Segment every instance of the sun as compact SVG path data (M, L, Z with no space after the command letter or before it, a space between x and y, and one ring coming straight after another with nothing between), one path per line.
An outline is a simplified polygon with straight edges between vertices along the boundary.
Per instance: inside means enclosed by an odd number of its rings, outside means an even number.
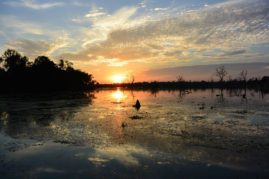
M112 77L112 81L115 83L122 83L123 81L126 77L122 75L115 75Z

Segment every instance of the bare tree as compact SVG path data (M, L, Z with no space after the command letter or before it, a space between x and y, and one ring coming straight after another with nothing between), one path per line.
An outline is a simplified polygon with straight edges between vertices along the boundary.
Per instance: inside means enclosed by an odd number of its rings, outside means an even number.
M126 77L125 82L133 85L135 81L135 76L132 74L128 74Z
M248 71L246 70L242 70L239 74L239 76L240 80L241 80L245 82L247 81L247 77Z
M179 74L177 77L177 82L184 82L185 81L182 75Z
M135 81L135 79L134 75L131 75L130 78L130 83L133 85Z
M225 75L226 77L228 73L227 72L224 66L219 66L221 67L217 67L216 70L216 75L219 79L220 82L223 82L225 77Z

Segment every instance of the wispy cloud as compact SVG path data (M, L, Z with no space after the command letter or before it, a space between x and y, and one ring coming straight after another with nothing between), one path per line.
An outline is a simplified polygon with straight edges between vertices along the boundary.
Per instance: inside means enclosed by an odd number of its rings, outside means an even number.
M71 36L75 34L76 43L73 43L73 51L64 51L58 56L83 63L89 62L98 64L102 63L108 66L118 66L127 65L132 62L147 63L155 65L187 63L191 62L210 63L228 61L238 61L243 59L247 61L256 60L266 56L261 53L254 53L250 47L251 45L256 44L269 43L269 2L265 0L240 0L238 1L229 1L214 5L204 6L200 8L183 12L182 9L174 7L170 8L161 8L158 6L152 9L146 8L146 2L144 1L136 6L126 7L122 7L112 13L101 7L92 7L88 12L86 11L72 19L75 31ZM0 29L4 33L8 33L21 34L15 36L12 41L9 39L8 45L19 49L26 53L30 53L26 48L33 48L36 53L52 54L62 48L60 43L56 43L52 39L57 37L60 33L53 30L44 29L41 24L24 21L18 18L9 16L0 16L0 23L3 24ZM39 1L22 0L18 3L37 9L41 9L63 5L61 2L50 1L46 3ZM31 41L26 39L25 34L30 34L38 36L51 36L48 40L42 39ZM11 6L13 1L9 1ZM165 15L170 12L170 16Z
M164 11L168 9L169 8L154 8L155 11Z
M246 50L234 50L236 51L232 51L226 52L222 55L224 56L230 56L242 54L246 53Z
M248 58L255 59L255 54L250 55L246 52L250 45L269 42L269 5L268 1L258 0L251 1L247 0L241 0L239 1L230 1L223 3L209 6L199 9L191 11L187 11L176 16L156 20L151 17L147 18L135 17L137 8L124 8L109 16L95 19L91 28L85 29L86 39L83 45L84 49L74 54L64 54L65 56L76 59L85 60L97 60L100 55L106 59L118 59L119 61L138 60L155 62L184 61L188 60L209 58L217 60L225 60L224 56L235 56L234 61L243 56ZM216 49L220 49L223 53L215 52ZM204 53L210 53L210 56Z
M23 53L31 58L35 58L38 55L49 55L53 53L57 50L63 47L70 47L70 43L74 45L77 40L70 38L70 34L63 30L56 27L49 26L46 24L39 23L22 19L15 16L4 15L0 15L0 25L1 23L0 31L2 36L6 42L4 42L0 48L2 52L7 48L12 48L17 50ZM58 52L61 53L63 52Z
M64 5L64 3L60 2L51 2L41 3L36 0L21 0L19 1L5 1L4 4L12 6L22 6L37 10L41 9L45 9L55 7Z
M84 47L88 45L94 44L94 43L106 40L109 32L113 30L115 30L119 28L123 28L126 26L132 26L133 24L128 21L130 17L134 15L137 9L138 8L132 7L128 7L130 8L123 8L111 15L107 15L103 17L100 17L92 19L92 25L90 29L83 29L83 31L87 37L87 38L83 44ZM88 13L86 16L89 15ZM100 13L99 10L98 13ZM93 15L95 14L90 14Z
M40 35L44 34L44 30L41 26L40 24L29 21L19 19L18 17L14 16L0 15L0 22L1 26L0 29L4 29L2 30L7 34L16 34L14 35L22 34L27 34L25 33L31 34ZM12 36L14 36L13 35L9 35Z
M60 48L64 47L67 45L66 41L62 39L58 39L52 42L44 41L45 40L36 41L25 39L18 39L16 40L11 40L4 46L7 48L15 49L27 56L32 60L38 56L45 55L45 56L49 56L54 52Z
M106 15L106 12L102 12L102 9L104 8L99 8L97 9L96 9L89 11L90 12L86 14L85 17L89 18L101 16Z
M144 1L142 2L140 2L139 5L141 8L146 8L147 6L146 7L146 2Z

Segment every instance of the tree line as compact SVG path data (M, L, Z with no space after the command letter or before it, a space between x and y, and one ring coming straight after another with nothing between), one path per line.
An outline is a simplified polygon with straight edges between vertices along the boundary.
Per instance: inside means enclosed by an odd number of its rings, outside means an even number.
M224 66L216 67L215 75L220 81L185 81L182 75L178 76L176 81L158 82L157 81L151 82L135 82L134 76L131 76L129 82L120 84L99 84L94 81L92 75L74 68L72 63L66 60L61 59L58 64L56 64L46 56L38 56L34 61L30 61L28 57L22 55L15 50L7 49L0 58L0 92L7 91L5 92L24 91L41 91L84 90L92 89L98 87L124 87L134 89L170 89L203 88L237 88L244 89L248 88L265 91L269 92L269 77L263 77L262 79L252 78L247 78L248 73L247 70L242 70L239 75L239 79L233 79L229 76L229 80L224 81L228 74Z
M58 64L56 64L46 56L38 56L34 61L30 61L28 57L22 55L15 50L7 49L0 58L0 91L12 92L17 91L49 91L72 90L81 90L92 89L95 83L91 74L86 73L74 68L72 63L66 60L61 59Z
M188 81L184 80L183 74L178 75L175 81L169 81L161 82L157 81L149 82L134 82L134 76L132 82L125 83L119 84L107 84L97 85L100 87L107 87L111 88L116 87L124 87L129 89L144 90L149 90L153 91L158 90L168 90L200 89L216 88L223 89L251 89L258 90L264 92L269 92L269 77L265 75L262 79L253 77L248 79L248 70L243 70L238 74L238 78L234 78L233 80L231 76L228 76L228 73L224 66L220 66L215 69L214 75L219 79L216 81L212 80L208 81ZM227 76L229 80L225 80Z

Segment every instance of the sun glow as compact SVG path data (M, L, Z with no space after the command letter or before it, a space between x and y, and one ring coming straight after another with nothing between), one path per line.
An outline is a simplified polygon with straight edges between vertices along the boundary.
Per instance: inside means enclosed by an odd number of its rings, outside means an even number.
M126 77L122 75L115 75L112 77L112 81L115 83L122 83L123 81Z
M116 102L121 102L121 99L122 101L125 97L126 99L126 97L122 91L119 90L121 89L116 89L118 90L112 93L112 97L118 101Z

